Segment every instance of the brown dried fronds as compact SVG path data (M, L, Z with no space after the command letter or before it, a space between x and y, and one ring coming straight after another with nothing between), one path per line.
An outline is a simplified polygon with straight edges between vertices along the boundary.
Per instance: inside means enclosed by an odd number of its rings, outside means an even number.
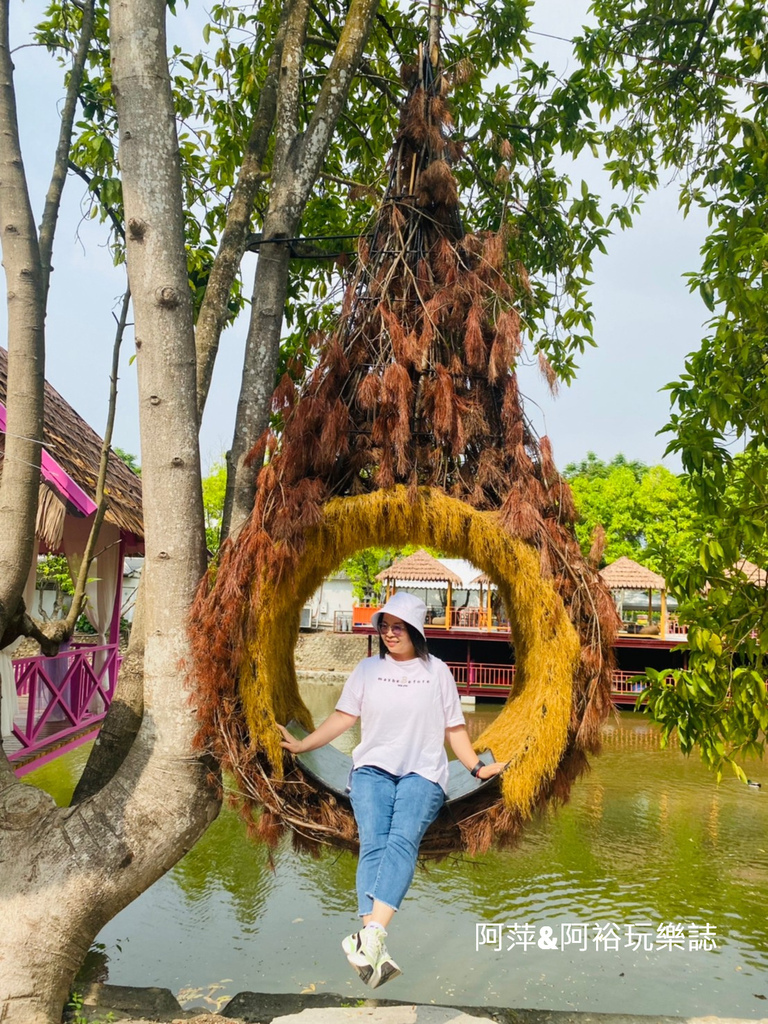
M457 352L452 352L448 369L449 374L454 378L463 377L466 373L464 366Z
M383 374L381 384L381 401L388 403L395 407L401 415L408 416L413 392L411 377L407 370L402 364L392 362L388 365Z
M541 475L544 485L548 488L555 484L559 475L555 466L553 456L551 442L547 436L542 436L539 442L539 460L541 471Z
M538 354L538 362L540 371L547 383L550 391L553 396L557 395L559 391L559 382L556 372L547 358L541 350Z
M490 441L490 429L485 410L482 403L474 393L466 400L463 415L464 426L467 442L476 441L481 448ZM496 452L500 458L502 453L497 449L489 446L488 450Z
M541 515L531 503L523 499L514 491L509 494L502 507L500 514L503 525L512 535L526 541L535 541L540 538L543 527Z
M475 66L469 58L463 58L454 65L452 72L452 76L454 85L464 84L471 79L475 72Z
M425 207L433 207L439 205L450 207L458 207L458 194L456 181L447 162L443 160L435 160L424 169L419 176L416 186L416 198L418 205Z
M558 511L558 516L561 523L572 524L575 520L577 514L572 492L568 483L564 480L561 477L554 491L554 495L556 499Z
M506 255L504 238L500 232L487 234L483 241L483 247L482 258L486 266L499 273L503 268Z
M427 133L427 146L432 156L436 156L442 158L445 154L445 135L441 126L434 124L430 124Z
M423 89L419 87L414 90L406 102L401 117L401 123L398 137L408 139L417 151L427 140L429 127L426 117L425 102L425 95Z
M591 545L587 560L589 564L594 570L598 570L604 554L606 543L606 533L602 524L598 523L594 528L591 539Z
M452 125L453 121L452 115L448 106L442 96L438 94L432 94L429 100L429 114L432 120L436 124L446 126Z
M328 472L339 456L343 456L349 450L349 436L350 422L349 411L343 401L337 400L324 422L317 445L314 451L315 464L320 472Z
M432 249L433 261L436 277L439 282L448 283L450 277L455 276L458 259L458 254L448 238L442 236L435 244Z
M500 496L505 493L509 485L509 481L503 455L497 448L487 447L481 451L478 462L476 479L480 486Z
M418 64L402 63L400 70L400 78L403 85L409 89L417 83L419 79L419 69Z
M357 390L356 399L358 406L365 411L369 411L373 409L380 400L381 381L379 376L373 372L368 372L362 380Z
M482 308L478 303L474 303L470 308L466 321L466 327L464 335L464 347L466 360L469 367L478 371L482 371L486 368L488 360L488 353L483 335L482 322Z
M434 279L428 260L421 258L418 263L415 276L420 300L425 302L432 296L434 285Z
M390 339L394 357L397 361L405 365L412 365L413 355L407 332L397 315L383 302L377 307Z
M259 471L263 464L269 438L271 431L267 428L261 435L246 457L245 462L247 466L252 467Z
M436 366L433 417L433 425L436 436L444 440L449 439L454 425L454 399L455 395L453 380L447 369L443 365Z
M532 291L529 277L527 269L521 260L515 261L513 269L516 280L520 289L529 295L531 295Z
M272 396L272 408L274 412L280 412L292 408L296 397L296 389L295 384L291 376L286 371L281 378Z

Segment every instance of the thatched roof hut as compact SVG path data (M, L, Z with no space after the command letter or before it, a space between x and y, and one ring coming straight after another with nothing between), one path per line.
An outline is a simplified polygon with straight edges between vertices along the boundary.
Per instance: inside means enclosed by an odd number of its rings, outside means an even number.
M622 556L599 571L600 575L610 590L655 590L666 591L666 582L663 577L626 556Z
M626 556L622 556L601 570L599 574L614 596L619 617L623 617L623 603L621 592L628 590L646 591L648 595L648 625L640 632L657 633L665 637L668 620L666 598L666 581L662 576L643 566ZM660 621L658 626L652 624L653 606L652 593L659 590L661 603Z
M102 442L99 436L46 380L45 387L44 438L37 529L41 552L62 552L66 518L90 519L96 511L94 500ZM118 456L110 454L106 482L107 508L104 525L114 527L124 542L126 555L143 555L143 530L141 480ZM0 472L4 447L5 411L7 396L7 351L0 346Z
M462 580L459 576L424 549L420 549L413 554L397 560L390 566L382 571L376 576L377 580L398 586L415 585L421 583L438 585L442 584L458 587L462 586Z

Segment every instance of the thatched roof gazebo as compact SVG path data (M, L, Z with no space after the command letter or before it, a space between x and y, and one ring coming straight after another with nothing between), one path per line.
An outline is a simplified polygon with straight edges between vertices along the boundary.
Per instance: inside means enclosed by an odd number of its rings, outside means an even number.
M37 554L65 555L73 578L78 572L97 509L95 497L103 440L47 381L44 385L44 426L35 551L23 599L33 617L41 617L35 607ZM90 573L92 579L87 585L84 612L99 639L96 674L109 675L109 694L115 687L120 626L124 558L144 554L141 480L120 458L110 453L105 483L106 509ZM18 710L17 694L11 657L15 643L0 652L0 683L3 693L0 732L7 737L11 733ZM65 643L56 657L33 659L48 681L40 686L40 701L51 701L51 679L55 683L59 675L73 676L74 656ZM0 346L0 474L2 470L5 445L8 353ZM56 700L65 700L56 690Z
M96 506L94 500L102 443L102 439L46 380L44 387L44 432L39 503L36 528L41 553L64 553L63 542L65 533L76 525L70 520L77 519L83 524L95 514ZM144 554L141 480L120 458L110 453L105 488L107 507L103 530L118 536L124 544L126 556ZM7 351L0 346L0 473L3 458L7 393ZM79 537L83 529L77 529Z
M661 596L661 613L659 631L662 636L666 635L667 619L666 596L666 581L663 577L626 556L621 556L600 571L600 575L605 583L612 592L628 590L648 591L648 618L650 627L652 612L652 595L654 591L659 591Z
M434 586L440 590L444 584L447 592L445 614L443 623L433 619L435 625L444 624L446 629L450 628L452 587L461 587L463 582L460 576L446 566L424 549L420 549L414 553L397 560L390 566L377 574L376 579L387 584L387 598L399 587L408 586L418 589L430 589Z

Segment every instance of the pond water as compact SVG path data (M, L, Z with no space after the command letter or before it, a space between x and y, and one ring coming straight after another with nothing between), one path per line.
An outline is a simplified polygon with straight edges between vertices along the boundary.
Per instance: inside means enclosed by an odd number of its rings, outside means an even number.
M765 783L762 789L750 788L728 777L719 786L697 760L684 758L675 747L660 751L656 729L643 715L624 712L604 729L604 753L593 761L593 770L575 785L569 805L536 818L515 851L491 853L475 860L456 857L418 872L411 891L390 930L389 948L405 972L381 994L401 1000L596 1012L763 1017L768 1011L768 775L763 764L749 766L752 777ZM318 861L294 854L286 842L272 857L246 839L244 824L226 808L193 850L173 869L103 929L89 957L88 971L114 984L169 986L186 1006L221 1006L238 991L286 992L327 991L358 998L369 993L348 966L338 944L354 927L354 856L332 851ZM66 802L88 752L83 748L26 777ZM317 721L333 707L340 688L309 684L303 691ZM486 707L466 716L474 734L498 709ZM549 935L557 948L546 948Z

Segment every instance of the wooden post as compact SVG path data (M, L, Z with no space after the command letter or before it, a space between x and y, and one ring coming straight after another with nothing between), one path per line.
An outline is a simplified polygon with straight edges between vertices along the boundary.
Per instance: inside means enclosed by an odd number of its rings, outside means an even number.
M660 628L660 635L662 638L666 637L667 627L667 613L666 590L662 589L660 592L661 596Z
M446 603L445 626L446 630L451 629L451 603L452 589L450 581L447 584L447 598Z
M118 655L120 639L120 631L123 591L123 578L125 561L126 543L125 535L121 534L118 563L116 590L108 637L108 644L114 648L114 652L108 656L111 658L108 671L110 693L114 693L118 671Z
M487 620L487 627L490 632L493 628L492 617L491 586L490 581L489 580L487 588L486 600Z

